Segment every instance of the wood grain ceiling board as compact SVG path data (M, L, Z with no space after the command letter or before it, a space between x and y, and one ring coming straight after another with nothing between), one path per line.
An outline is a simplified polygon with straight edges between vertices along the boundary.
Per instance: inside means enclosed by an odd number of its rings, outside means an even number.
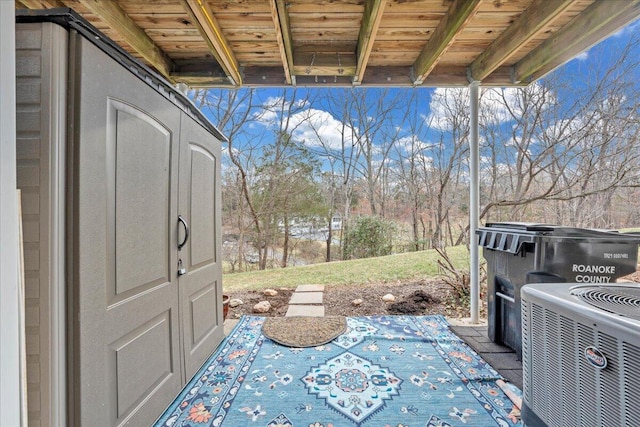
M457 0L388 0L382 4L376 22L364 10L374 10L368 0L111 0L116 8L95 7L94 0L16 0L16 8L65 6L73 9L115 42L137 58L166 58L161 70L172 81L176 75L182 81L215 85L242 84L245 77L250 85L297 84L374 85L407 86L413 84L410 71L432 38L441 21L451 13ZM544 42L565 29L577 17L584 15L596 0L482 0L451 37L442 38L447 44L446 48L434 50L439 56L426 71L423 85L463 85L467 79L469 66L481 72L483 85L524 84L510 81L510 71L527 61L527 71L532 69L531 58L539 58L541 72L532 74L538 77L569 56L579 54L578 50L607 35L601 31L589 34L583 43L573 43L571 51L562 53L562 58L548 60L549 53L539 54L551 44ZM557 13L527 33L514 27L520 15L545 9L542 2L564 2ZM615 0L616 5L631 5L627 17L618 18L604 27L607 32L640 15L638 0ZM501 34L518 35L519 45L513 44L500 55L495 55ZM615 10L611 8L612 0L599 0L608 5L593 15L597 20L606 20ZM229 79L225 79L215 57L225 62ZM192 22L196 19L206 20L209 12L217 28L208 22ZM493 54L490 68L483 65L491 50ZM124 22L113 21L119 9ZM216 31L220 31L220 40L211 41ZM198 8L195 14L184 7ZM370 49L369 54L359 55L364 49ZM574 29L571 37L581 37ZM97 16L102 12L113 16ZM529 53L537 49L535 57Z

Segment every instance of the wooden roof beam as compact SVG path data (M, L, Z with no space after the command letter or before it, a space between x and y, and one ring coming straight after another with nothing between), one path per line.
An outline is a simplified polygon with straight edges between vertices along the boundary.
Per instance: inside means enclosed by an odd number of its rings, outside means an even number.
M293 68L293 44L289 18L286 5L285 0L271 0L270 3L273 20L276 27L276 36L281 56L286 83L295 85L295 75L291 75Z
M524 45L535 36L565 10L577 0L537 0L524 11L499 37L495 39L489 47L473 61L469 68L469 81L482 81L505 62L517 49Z
M375 40L375 35L379 27L382 18L385 5L387 0L367 0L364 12L361 26L358 38L357 53L357 62L355 75L353 79L353 84L360 84L363 79L368 62L369 57Z
M68 7L60 0L16 0L21 4L30 9L40 9L59 8L63 8Z
M108 25L115 31L152 66L158 70L168 80L173 81L171 74L174 68L171 60L155 43L120 7L117 2L113 1L85 0L79 0L79 2Z
M240 72L238 63L213 13L207 4L201 0L180 0L183 6L194 22L194 23L209 46L212 53L227 75L232 84L238 86L242 86L242 77Z
M412 78L415 86L421 84L437 64L442 54L446 51L453 41L455 36L476 13L481 4L482 0L455 0L434 31L432 35L411 68Z
M630 0L628 1L597 1L560 30L523 58L513 67L513 81L516 83L533 81L543 76L616 31L640 17L640 0Z

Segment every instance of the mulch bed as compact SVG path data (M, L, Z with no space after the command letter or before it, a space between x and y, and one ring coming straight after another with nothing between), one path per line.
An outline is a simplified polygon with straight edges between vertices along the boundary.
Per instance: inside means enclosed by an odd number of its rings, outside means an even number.
M450 317L468 317L470 311L452 297L448 286L440 280L415 280L390 283L382 283L362 285L329 285L325 287L324 297L325 315L330 316L344 316L349 317L397 314L412 315L421 315L440 314ZM285 288L279 288L278 295L270 297L263 295L262 290L228 292L232 299L241 299L244 304L229 310L229 319L238 318L243 315L255 315L268 317L285 315L293 289ZM267 313L253 313L252 309L255 304L264 300L269 301L273 308ZM393 294L396 298L395 302L388 303L381 300L385 294ZM363 299L362 303L357 306L352 305L352 300Z
M449 287L442 280L431 279L427 280L401 281L391 283L381 283L362 285L329 285L325 287L324 297L325 315L330 316L340 316L351 317L395 314L410 315L421 315L440 314L452 318L462 318L470 316L469 309L463 304L452 297ZM240 299L245 303L235 308L230 308L228 318L238 318L244 315L256 315L268 317L276 317L285 316L290 298L294 290L289 288L279 288L277 296L265 296L261 290L229 292L230 297ZM269 301L272 307L268 313L252 313L253 306L263 300ZM396 297L396 301L389 303L382 301L382 296L390 293ZM636 282L640 282L640 272L636 272L624 278ZM486 317L486 296L482 294L481 317ZM352 300L363 299L362 303L357 306L352 305Z

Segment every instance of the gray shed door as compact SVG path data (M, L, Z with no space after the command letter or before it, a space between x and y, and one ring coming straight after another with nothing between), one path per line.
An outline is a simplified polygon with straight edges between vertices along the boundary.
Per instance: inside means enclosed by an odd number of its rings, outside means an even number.
M216 237L219 232L218 202L215 188L219 174L219 152L214 138L188 118L185 114L85 40L77 39L72 70L75 92L74 157L74 267L73 314L73 412L76 423L84 426L151 425L180 390L186 378L194 372L222 339L222 318L218 308L221 296ZM179 212L190 223L191 233L186 245L178 252L179 227L176 219ZM176 270L179 257L183 260L188 274L179 277Z
M182 325L182 336L184 352L185 380L189 380L223 338L223 325L222 312L218 308L222 307L221 269L219 256L220 252L220 214L219 216L220 192L215 190L219 182L220 146L200 125L183 115L181 130L179 212L185 218L190 229L190 236L178 254L187 273L181 276L179 281ZM179 230L181 243L184 239L183 230Z

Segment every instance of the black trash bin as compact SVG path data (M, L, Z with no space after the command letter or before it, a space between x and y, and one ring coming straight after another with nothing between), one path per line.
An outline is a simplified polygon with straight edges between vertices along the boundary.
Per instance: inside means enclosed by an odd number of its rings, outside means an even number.
M506 345L516 351L519 360L521 360L521 311L520 290L526 283L559 283L566 282L589 283L610 283L621 277L636 271L638 247L640 236L615 232L541 224L505 222L501 223L489 223L478 229L478 244L483 247L483 255L487 263L488 299L488 337L494 342Z

